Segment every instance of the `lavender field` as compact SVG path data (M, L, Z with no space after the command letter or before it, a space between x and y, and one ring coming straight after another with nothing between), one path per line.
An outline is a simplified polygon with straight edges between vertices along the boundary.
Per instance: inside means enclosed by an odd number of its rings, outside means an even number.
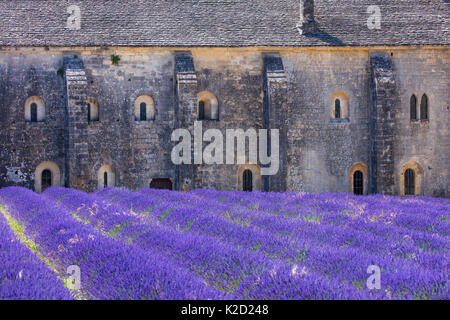
M108 188L89 194L74 190L52 187L40 195L19 186L0 189L0 299L272 299L449 299L450 200L425 197L352 196L348 194L250 193L197 190L186 193L147 189L136 192L114 188ZM69 289L67 267L75 265L81 269L81 290ZM368 266L377 266L380 270L380 289L368 288Z

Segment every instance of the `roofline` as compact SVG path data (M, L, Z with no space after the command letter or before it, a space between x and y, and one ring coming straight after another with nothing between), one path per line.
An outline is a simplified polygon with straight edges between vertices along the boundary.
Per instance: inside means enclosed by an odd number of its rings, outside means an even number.
M136 49L142 48L165 49L184 50L216 48L221 49L263 49L272 50L283 49L281 50L290 49L365 49L372 50L395 49L414 49L435 48L450 49L450 43L446 44L417 44L413 45L409 44L399 45L373 44L375 45L358 45L332 46L328 45L302 46L294 46L290 45L280 46L268 46L260 45L256 46L248 45L199 45L193 46L179 45L169 46L147 45L75 45L71 46L63 45L59 46L49 45L0 45L0 52L4 49L31 49L35 48L48 49L56 49L81 50L85 48L88 49L106 50L111 49L125 49L129 48Z

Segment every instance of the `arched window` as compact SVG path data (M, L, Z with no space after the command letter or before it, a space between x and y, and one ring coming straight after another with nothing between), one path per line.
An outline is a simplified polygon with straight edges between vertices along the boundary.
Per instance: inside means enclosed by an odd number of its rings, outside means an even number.
M144 103L143 101L140 105L140 121L145 121L147 120L146 111L147 113L146 109L147 109L145 101Z
M44 100L40 97L36 96L30 96L25 102L25 121L30 122L41 122L45 121L45 104Z
M243 174L243 191L250 192L254 191L253 190L253 175L251 170L245 170Z
M98 174L98 189L102 189L108 187L114 187L116 184L116 173L114 167L110 165L104 165L99 169Z
M341 117L341 106L340 99L336 99L335 102L335 117L336 119L340 119Z
M354 172L353 179L353 191L355 195L363 195L364 193L364 177L362 172L358 170Z
M417 119L417 99L415 95L412 95L410 101L410 120L412 121L416 121Z
M198 102L198 120L218 120L219 118L218 100L214 94L208 91L203 91L198 94L197 100Z
M37 122L37 104L35 103L31 103L30 108L31 116L31 120L29 121L33 122Z
M414 170L410 169L407 169L405 172L404 182L405 184L404 188L405 192L405 195L415 195L415 174Z
M103 182L104 186L102 187L106 188L108 185L108 174L105 170L103 178Z
M135 120L138 121L144 121L155 120L156 111L154 102L151 96L147 95L142 95L137 98L134 103L134 110Z
M426 94L425 93L422 97L421 101L420 110L420 119L423 120L429 120L428 107L428 98Z
M42 171L41 178L41 190L42 192L49 187L53 186L52 185L52 174L50 170L46 169Z
M337 91L332 94L331 97L329 111L330 109L330 117L332 121L339 122L348 122L349 118L349 100L348 96L345 92L341 91Z
M198 120L204 120L205 118L205 103L204 101L200 101L199 103L198 110Z

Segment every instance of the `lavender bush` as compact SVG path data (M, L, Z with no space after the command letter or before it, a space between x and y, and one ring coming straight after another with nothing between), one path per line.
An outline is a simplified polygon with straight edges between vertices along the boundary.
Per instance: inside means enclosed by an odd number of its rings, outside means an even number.
M15 236L3 215L0 212L0 300L70 300L72 297L69 290L63 286L63 283L50 268L22 243ZM7 208L1 208L3 212Z

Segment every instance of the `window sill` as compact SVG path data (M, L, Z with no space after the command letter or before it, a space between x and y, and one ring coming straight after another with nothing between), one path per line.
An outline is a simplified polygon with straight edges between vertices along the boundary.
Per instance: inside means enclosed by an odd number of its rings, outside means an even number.
M350 122L350 120L348 119L331 119L330 122L334 124L349 124Z
M45 121L38 121L34 122L30 121L25 121L26 124L31 125L42 125L46 123Z
M422 120L413 120L409 121L412 123L410 124L417 125L427 125L431 122L428 120L424 120L420 119Z

